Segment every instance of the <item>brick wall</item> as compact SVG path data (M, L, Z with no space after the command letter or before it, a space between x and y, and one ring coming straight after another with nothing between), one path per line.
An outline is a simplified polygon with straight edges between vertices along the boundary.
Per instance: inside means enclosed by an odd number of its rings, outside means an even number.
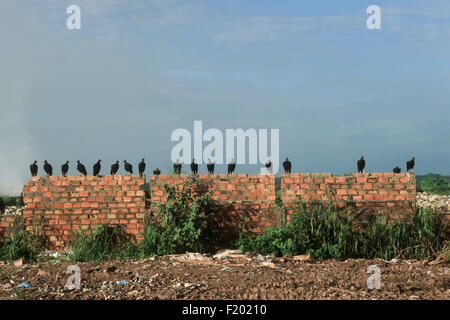
M407 214L413 212L416 196L416 180L414 174L372 173L333 177L331 174L310 174L295 173L281 175L281 197L285 211L276 209L275 175L255 175L239 174L199 175L196 180L210 192L221 233L220 237L225 239L234 235L241 229L245 232L257 233L263 231L269 226L273 226L284 222L284 213L289 218L297 201L302 200L309 205L326 204L331 200L339 207L348 206L369 214L381 212ZM81 230L93 230L99 223L122 224L129 235L139 238L143 227L143 219L146 213L145 200L145 191L141 189L146 180L136 175L115 176L93 177L72 176L68 177L34 177L26 183L23 189L24 202L27 206L23 215L30 230L33 224L38 224L41 217L45 218L44 229L54 247L59 248L64 247L74 234ZM164 185L181 185L190 175L150 175L149 180L150 184L151 210L154 214L157 203L165 203ZM0 233L5 230L8 223L14 218L3 216L0 220Z
M414 174L402 173L403 174L385 173L353 173L352 176L333 176L328 173L312 174L298 173L281 175L281 195L286 212L288 216L292 213L296 200L301 200L310 204L327 204L330 200L335 202L336 207L354 207L358 212L377 213L395 213L404 214L413 213L413 209L416 199L416 179Z
M71 238L74 233L83 230L95 229L96 225L105 223L114 224L122 224L129 235L138 237L142 230L142 220L145 214L145 192L139 188L145 184L145 178L141 178L137 175L119 175L99 177L90 176L46 177L33 177L31 181L26 182L23 191L24 202L27 206L23 213L28 229L31 229L33 224L39 223L41 216L45 218L43 225L45 233L55 248L64 247Z
M210 175L202 174L197 178L198 183L203 184L210 193L211 191L211 197L221 232L221 238L229 238L237 233L240 226L244 232L250 232L255 233L264 231L268 225L276 225L275 206L275 175L257 175L237 174L233 175L221 174ZM158 203L165 203L166 199L163 191L165 184L181 186L187 178L192 177L191 175L182 174L182 175L150 175L150 191L152 211L154 212Z
M11 214L5 214L0 216L0 240L4 240L8 236L7 231L8 231L8 227L14 223L15 219L15 215Z

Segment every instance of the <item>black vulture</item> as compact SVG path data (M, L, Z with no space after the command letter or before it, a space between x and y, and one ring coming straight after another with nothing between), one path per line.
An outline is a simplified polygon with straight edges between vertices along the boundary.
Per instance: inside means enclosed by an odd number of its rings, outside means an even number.
M265 166L269 173L272 173L272 164L270 160L270 159L266 161Z
M177 159L173 166L174 170L174 173L177 174L181 174L182 165L179 161L179 159Z
M98 176L99 172L100 174L101 167L101 163L100 165L101 160L100 159L97 161L98 162L94 164L93 169L93 174L94 176Z
M411 157L413 158L409 161L407 161L406 168L407 172L413 171L413 170L415 163L415 157Z
M157 167L156 170L153 171L153 174L156 175L160 175L161 173L161 172Z
M124 165L125 171L131 174L133 174L133 169L132 165L125 160L124 161Z
M395 174L401 173L401 168L397 166L393 169L393 173L397 173Z
M365 163L364 157L363 156L357 161L357 166L359 174L360 173L364 173Z
M142 177L145 171L146 165L144 161L144 159L142 159L142 160L139 164L138 166L139 172L140 177Z
M190 165L192 173L192 174L197 175L198 173L198 165L199 164L195 163L195 159L193 159L191 165Z
M214 174L214 165L215 167L214 163L211 162L211 159L208 159L207 167L208 173L209 174Z
M285 171L285 173L291 173L291 163L288 159L287 157L286 159L283 163L283 167Z
M43 165L44 170L47 174L47 176L52 176L52 172L53 170L51 165L45 160L44 163L44 167Z
M85 167L78 159L77 161L77 170L82 174L85 176L87 176L87 172Z
M30 166L31 175L34 176L36 176L38 172L38 170L37 161L35 160Z
M67 173L69 169L69 161L66 161L66 163L64 163L61 167L62 176L66 177Z
M114 176L118 171L119 169L119 161L115 161L117 162L111 165L111 167L110 174Z
M231 159L231 161L228 165L228 174L233 174L234 170L235 172L236 165L233 159Z

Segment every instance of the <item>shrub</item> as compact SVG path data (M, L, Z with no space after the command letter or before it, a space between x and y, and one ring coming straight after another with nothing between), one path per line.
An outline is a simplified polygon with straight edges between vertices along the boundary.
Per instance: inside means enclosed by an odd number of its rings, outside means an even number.
M192 179L186 180L182 186L172 186L166 185L164 191L167 197L166 203L158 205L155 216L149 224L145 227L144 238L140 245L142 255L159 255L181 253L188 251L207 252L211 250L215 243L215 238L216 230L214 220L214 214L211 209L210 204L211 199L210 194L203 185L200 185L196 179Z
M23 194L19 195L21 196L0 196L0 203L3 203L4 206L16 206L20 208L21 207L24 205L23 198Z
M72 244L72 252L69 256L69 260L82 262L91 261L97 261L120 258L135 258L138 254L135 244L127 239L125 234L120 226L110 226L107 224L102 224L97 227L93 233L83 232L77 235L75 240Z
M265 233L258 235L254 238L250 237L238 239L237 246L244 251L251 251L263 254L273 254L278 256L286 254L306 254L311 253L316 259L327 259L331 258L340 260L348 258L380 258L388 260L398 257L423 259L436 255L444 247L446 225L442 223L443 214L429 210L418 209L413 216L402 222L399 220L389 223L386 218L378 216L372 221L361 221L357 219L356 215L348 211L337 211L331 206L306 209L303 205L299 204L290 222L283 228L269 228Z
M22 258L24 260L28 262L36 260L39 253L45 246L46 240L41 231L40 225L34 225L32 232L26 230L25 222L23 217L18 215L14 219L13 223L9 225L6 231L8 238L0 242L0 260L6 261L10 261Z
M240 250L247 251L252 251L257 252L264 255L270 255L281 256L287 254L296 254L298 251L291 233L290 230L282 228L276 227L270 227L265 233L258 235L254 238L241 238L238 242L238 246Z

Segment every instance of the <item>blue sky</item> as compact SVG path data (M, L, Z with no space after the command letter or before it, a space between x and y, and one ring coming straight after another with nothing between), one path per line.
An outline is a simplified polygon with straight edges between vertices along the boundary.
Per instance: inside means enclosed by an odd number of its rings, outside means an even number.
M150 169L158 167L164 172L170 163L170 152L175 143L170 141L171 132L179 127L193 130L193 120L202 120L204 128L233 129L263 128L280 130L280 158L290 157L295 172L330 172L340 174L356 170L356 160L363 154L367 159L367 171L391 171L397 164L404 169L406 160L416 156L416 174L432 172L450 175L450 2L441 0L419 1L324 1L213 0L203 1L172 0L126 1L2 0L0 4L0 193L17 193L29 176L29 164L35 159L39 161L41 174L43 160L48 160L59 175L61 163L71 160L70 174L76 174L75 163L79 158L89 169L99 157L103 160L103 173L107 172L112 162L126 159L136 165L141 158L146 158ZM66 9L72 3L81 7L82 30L66 30ZM369 31L366 27L366 8L373 4L380 5L382 30ZM237 172L258 173L260 166L239 166ZM204 165L199 173L207 171Z

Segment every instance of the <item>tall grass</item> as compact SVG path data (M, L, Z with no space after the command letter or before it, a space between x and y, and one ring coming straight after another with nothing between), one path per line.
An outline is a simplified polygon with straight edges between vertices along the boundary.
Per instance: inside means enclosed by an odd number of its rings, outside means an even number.
M3 239L0 243L0 260L5 261L10 261L22 258L23 260L28 262L36 260L39 254L45 246L47 240L42 231L43 220L42 216L40 223L33 225L31 231L26 230L25 220L21 215L17 215L12 223L8 227L5 233L6 233L7 237L3 234L1 238Z
M332 206L311 208L307 210L303 205L298 205L290 222L284 227L270 227L266 232L255 237L240 238L237 242L237 246L244 251L252 251L267 255L272 254L278 256L286 254L306 254L311 253L316 259L327 259L331 258L340 260L348 258L380 258L388 260L396 257L421 259L435 256L444 247L446 226L442 222L443 218L442 214L427 209L417 209L413 216L404 221L396 220L389 220L385 217L378 216L372 221L360 221L354 213L337 211Z
M71 244L72 252L69 256L69 260L82 262L91 261L97 261L121 258L121 259L134 258L138 256L136 245L128 239L123 229L119 226L111 226L107 224L102 224L97 227L93 233L86 232L82 232L75 236L75 241Z

